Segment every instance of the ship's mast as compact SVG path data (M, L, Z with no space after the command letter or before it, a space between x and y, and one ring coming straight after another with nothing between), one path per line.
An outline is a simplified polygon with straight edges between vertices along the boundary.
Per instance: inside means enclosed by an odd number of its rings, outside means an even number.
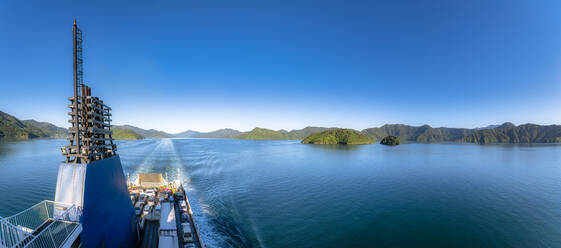
M82 44L82 35L81 31L77 26L76 20L74 20L73 29L73 61L74 83L73 87L74 91L73 111L72 120L73 121L72 125L75 130L72 138L78 152L81 150L80 129L79 120L79 99L81 98L79 89L83 83L83 73ZM77 163L81 163L80 158L76 157Z
M73 125L69 130L70 136L69 140L70 144L62 149L62 153L66 158L66 163L88 163L110 157L115 155L116 146L113 142L112 137L110 113L111 108L106 105L97 97L91 96L91 88L85 85L83 78L82 36L82 31L78 28L76 20L74 20L73 29L73 97L70 98L71 104L68 106L72 109L69 114L72 118L68 121Z

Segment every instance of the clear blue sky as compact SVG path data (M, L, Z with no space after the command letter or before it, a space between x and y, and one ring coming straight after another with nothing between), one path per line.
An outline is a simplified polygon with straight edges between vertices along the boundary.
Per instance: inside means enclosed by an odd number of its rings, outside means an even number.
M125 1L1 1L0 9L0 109L23 119L31 118L67 127L67 98L72 92L72 22L75 17L84 32L85 78L94 92L112 106L115 123L176 132L192 129L206 131L229 127L248 131L256 126L277 129L295 129L310 125L346 127L360 129L390 123L458 127L477 127L509 121L516 123L561 124L561 1L424 0L348 1Z

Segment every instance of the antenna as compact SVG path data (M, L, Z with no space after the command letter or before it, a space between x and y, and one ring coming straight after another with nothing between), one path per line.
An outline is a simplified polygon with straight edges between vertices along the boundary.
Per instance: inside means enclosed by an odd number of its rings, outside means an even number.
M79 102L82 98L81 94L81 90L83 83L83 68L82 45L82 32L77 26L77 22L75 18L73 26L73 71L74 77L73 88L74 92L72 112L72 128L74 129L73 138L71 145L74 145L77 153L81 153L81 136L80 119ZM80 157L76 157L76 162L81 164Z

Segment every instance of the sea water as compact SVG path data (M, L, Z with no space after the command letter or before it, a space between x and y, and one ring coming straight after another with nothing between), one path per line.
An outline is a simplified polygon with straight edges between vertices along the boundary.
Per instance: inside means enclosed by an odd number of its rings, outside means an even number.
M147 139L136 141L117 141L125 173L132 177L141 172L160 172L172 180L180 177L188 191L195 213L195 218L207 247L561 247L561 145L484 145L462 144L408 144L392 147L377 145L305 145L295 141L260 141L213 139ZM59 148L67 143L63 140L34 140L0 143L0 216L10 216L44 199L54 199L58 166L63 159Z

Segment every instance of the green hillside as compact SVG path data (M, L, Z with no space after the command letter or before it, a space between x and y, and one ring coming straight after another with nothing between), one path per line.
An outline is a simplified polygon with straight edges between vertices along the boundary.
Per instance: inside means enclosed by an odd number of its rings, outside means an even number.
M230 139L240 135L242 132L232 129L227 128L225 129L221 129L214 131L201 133L198 135L193 136L196 138L223 138Z
M242 132L232 129L227 128L225 129L220 129L215 131L207 132L201 132L189 130L179 133L173 135L173 137L184 138L218 138L229 139L234 138L239 135L243 133Z
M4 112L0 111L0 140L21 140L37 138L67 138L68 133L67 129L55 126L55 125L45 122L40 122L33 120L20 120L15 117ZM123 139L132 140L143 139L143 136L133 131L114 127L112 130L114 139Z
M305 128L297 130L292 130L287 133L288 138L292 140L301 140L307 137L312 134L321 132L333 129L337 129L335 128L315 127L305 127Z
M312 134L301 141L304 144L371 144L375 142L365 135L357 131L349 129L334 129L318 133Z
M135 126L127 125L116 125L112 127L118 128L124 130L130 130L137 134L142 136L145 138L168 138L172 137L172 135L162 131L160 131L153 129L143 129Z
M113 133L112 138L116 140L137 140L144 139L145 137L129 129L123 129L116 127L114 127L111 129Z
M363 129L362 133L376 140L379 140L387 136L397 136L401 140L412 142L430 143L432 142L461 141L463 137L476 131L475 129L449 128L433 128L428 125L419 126L417 127L400 124L389 124L376 128Z
M63 135L65 129L57 127L51 124L33 121L33 120L24 121L20 120L15 117L4 112L0 111L0 139L14 139L18 140L21 139L44 138L49 138L58 136Z
M287 132L283 130L277 131L261 128L254 128L252 131L244 133L235 137L237 139L261 140L284 140L289 139Z
M33 120L23 120L24 123L31 126L41 130L50 138L59 138L63 139L68 137L69 136L68 129L59 127L47 122L40 122Z
M483 144L492 143L556 143L561 142L561 126L555 125L542 126L533 124L527 124L515 126L511 123L506 123L496 128L492 129L479 130L469 135L466 135L462 140L463 142L467 142Z
M232 138L240 139L259 140L301 140L305 138L314 133L322 132L328 130L334 129L336 128L313 127L307 127L302 129L292 130L291 131L281 130L276 131L270 129L260 128L256 127L251 131L242 133Z

